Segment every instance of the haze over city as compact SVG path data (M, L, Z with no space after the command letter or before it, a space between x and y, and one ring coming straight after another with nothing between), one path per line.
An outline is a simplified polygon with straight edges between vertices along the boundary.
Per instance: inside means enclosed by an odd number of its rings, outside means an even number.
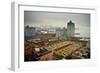
M24 14L24 51L24 60L25 62L34 61L41 61L58 60L62 60L67 59L65 60L72 59L90 59L91 55L90 54L90 21L90 14L71 13L67 13L51 12L43 12L25 11Z
M71 19L74 24L75 22L75 29L76 27L75 33L80 33L80 35L76 35L76 36L83 37L90 37L90 14L85 14L81 13L83 14L77 13L62 13L48 12L39 12L29 11L25 11L24 14L24 21L25 25L28 25L34 27L40 27L45 29L46 28L63 28L63 27L67 28L67 24Z

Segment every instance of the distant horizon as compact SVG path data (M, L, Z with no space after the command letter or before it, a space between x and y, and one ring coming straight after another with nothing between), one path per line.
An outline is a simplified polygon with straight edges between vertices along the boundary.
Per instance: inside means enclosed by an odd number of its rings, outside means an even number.
M55 13L51 12L40 12L28 11L24 11L24 24L25 26L28 25L32 27L40 27L45 29L46 27L46 29L49 28L65 28L63 27L67 28L67 24L71 19L74 24L75 22L75 28L79 28L76 30L75 29L75 33L79 33L81 34L76 36L83 37L90 37L90 14L82 14L78 13L80 14L76 13L78 14L74 13L57 13L53 12Z

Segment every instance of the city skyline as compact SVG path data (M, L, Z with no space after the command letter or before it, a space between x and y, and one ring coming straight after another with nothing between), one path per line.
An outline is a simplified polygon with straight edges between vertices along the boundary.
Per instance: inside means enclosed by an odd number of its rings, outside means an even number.
M39 12L29 11L25 11L24 14L24 60L25 62L34 61L43 61L56 60L60 60L67 59L65 60L72 59L90 59L91 55L90 54L90 48L91 50L90 43L90 16L89 14L69 13L50 12Z
M63 27L67 28L67 24L70 20L74 21L72 22L75 23L75 28L78 28L78 30L75 30L75 33L79 33L81 34L77 36L82 37L90 37L90 14L84 14L76 13L78 14L74 13L61 13L47 12L37 12L29 11L25 11L24 14L24 24L27 25L34 27L40 27L45 29L46 28L63 28Z

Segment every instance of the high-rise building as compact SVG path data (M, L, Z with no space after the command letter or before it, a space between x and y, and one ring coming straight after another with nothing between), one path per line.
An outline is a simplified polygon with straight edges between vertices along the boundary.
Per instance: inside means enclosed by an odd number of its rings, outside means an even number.
M59 28L57 29L56 30L56 37L59 39L67 39L67 29L65 28Z
M24 33L25 39L30 39L35 38L36 34L36 28L35 27L25 26L24 30L25 28Z
M74 37L75 31L75 24L71 21L70 20L67 24L67 37L69 38Z

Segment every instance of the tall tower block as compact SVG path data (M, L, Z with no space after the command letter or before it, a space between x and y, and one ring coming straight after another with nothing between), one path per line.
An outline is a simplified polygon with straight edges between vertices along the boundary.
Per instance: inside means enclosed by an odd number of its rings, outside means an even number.
M75 24L71 21L70 20L67 24L67 37L69 38L74 37L75 31Z

